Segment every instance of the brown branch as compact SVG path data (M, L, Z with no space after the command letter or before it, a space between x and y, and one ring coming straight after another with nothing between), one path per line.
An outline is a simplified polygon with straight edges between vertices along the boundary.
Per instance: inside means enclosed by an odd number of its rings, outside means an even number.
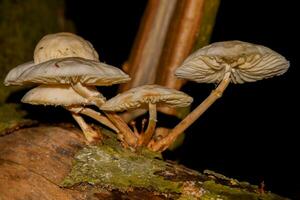
M172 23L169 29L166 42L164 48L159 65L159 73L162 76L157 76L156 82L162 85L173 88L180 89L183 82L177 78L173 75L175 70L182 62L188 55L191 51L196 40L197 34L199 30L200 23L202 15L204 0L180 0L177 5L174 14L172 18Z
M140 28L133 47L129 58L128 62L124 65L123 70L127 72L131 76L132 80L125 84L121 85L119 90L120 92L125 91L133 87L145 84L150 84L155 82L156 74L157 67L164 43L171 17L175 7L177 0L149 0L148 4L143 17Z
M268 192L260 193L261 188L230 178L206 169L203 174L174 163L162 161L141 152L135 154L118 146L118 142L114 140L113 133L107 133L106 137L108 141L104 145L85 147L85 139L79 131L73 128L46 126L37 127L22 129L0 138L0 199L29 199L33 200L48 199L70 200L107 199L129 199L133 200L148 199L154 200L177 199L213 199L217 196L221 199L259 199L288 200ZM63 181L66 185L66 176L69 181L67 185L74 187L61 187ZM109 182L104 182L100 178L109 176ZM98 169L102 164L107 167L105 171ZM97 184L89 184L89 181L97 181ZM125 183L120 186L120 179Z
M162 85L180 90L185 81L178 79L174 76L174 72L176 69L191 52L194 46L198 48L208 43L214 23L215 18L219 4L219 0L183 0L178 2L172 19L172 23L169 29L163 53L158 67L156 83ZM159 111L172 115L181 115L176 110L166 107L161 107Z

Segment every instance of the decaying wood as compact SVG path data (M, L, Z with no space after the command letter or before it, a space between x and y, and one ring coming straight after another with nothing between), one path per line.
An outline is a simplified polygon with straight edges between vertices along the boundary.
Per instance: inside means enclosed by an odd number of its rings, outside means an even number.
M72 159L75 153L85 145L85 141L81 133L73 129L69 130L58 127L38 127L34 128L22 129L0 138L0 199L8 200L19 199L59 199L63 200L68 199L84 199L84 195L77 191L64 190L59 187L59 184L63 178L67 175L72 165Z
M260 193L259 188L245 183L241 183L234 179L228 178L213 172L208 171L202 174L171 162L165 162L165 170L157 171L154 173L165 180L181 182L182 193L167 193L161 194L151 188L131 188L127 191L111 190L107 187L102 187L85 183L80 184L68 189L60 186L62 182L71 170L75 155L86 146L84 138L78 129L64 126L40 126L37 127L21 129L4 136L0 137L0 199L7 200L28 199L32 200L49 199L69 200L108 199L154 199L158 200L165 199L191 199L191 196L201 199L201 197L211 199L211 196L229 199L232 197L248 200L257 199L268 200L266 199L281 200L285 199L268 192ZM118 160L121 154L116 156L112 154L113 159ZM111 148L107 148L108 152L113 152ZM134 158L131 162L135 162Z
M177 0L149 0L142 20L141 25L129 58L128 62L124 65L123 70L129 74L132 79L127 83L120 86L120 92L126 91L131 88L146 84L151 84L155 82L157 67L164 43L169 25Z

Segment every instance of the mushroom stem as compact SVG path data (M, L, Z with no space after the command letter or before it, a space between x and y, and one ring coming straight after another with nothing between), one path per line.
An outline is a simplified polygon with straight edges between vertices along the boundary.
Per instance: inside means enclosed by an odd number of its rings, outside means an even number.
M137 138L128 126L123 120L121 117L114 113L106 112L104 112L109 119L119 130L119 138L123 138L124 137L125 142L131 147L136 147L137 143ZM120 136L121 135L123 136Z
M146 146L150 141L151 140L155 130L157 118L157 115L156 104L149 103L149 116L148 125L146 131L141 134L139 138L138 145L139 146Z
M72 112L72 116L78 124L83 132L85 137L89 143L91 143L100 139L100 138L97 132L90 127L79 114L73 113Z
M167 136L153 145L151 148L154 151L163 151L167 149L176 139L179 135L183 133L187 128L201 116L215 101L221 97L225 89L226 89L230 82L230 72L227 72L224 77L223 79L215 90L213 90L209 96L196 108L188 115L172 130L171 131L168 136Z
M131 121L130 124L133 130L133 132L137 139L138 137L139 139L139 134L137 129L136 126L136 122L135 121Z
M102 124L108 127L117 133L119 133L119 130L113 125L111 121L108 120L105 116L101 115L101 113L89 108L80 107L78 108L68 108L71 112L80 113L84 115L88 116L96 120Z
M72 88L80 95L84 97L90 101L95 103L97 105L101 105L105 103L105 102L102 98L98 98L101 96L101 93L97 92L92 92L89 90L84 86L81 83L77 82L79 83L72 84Z
M142 121L141 130L141 134L144 133L146 122L147 124L147 120L145 117Z
M118 135L120 139L123 138L128 145L132 147L136 147L137 139L134 135L134 134L128 126L121 117L116 114L112 113L104 112L105 114L115 127L119 130ZM77 84L72 84L72 88L79 94L84 97L88 99L92 102L100 109L101 105L106 102L104 102L104 100L99 97L100 93L92 93L86 89L87 88L80 83L75 83Z

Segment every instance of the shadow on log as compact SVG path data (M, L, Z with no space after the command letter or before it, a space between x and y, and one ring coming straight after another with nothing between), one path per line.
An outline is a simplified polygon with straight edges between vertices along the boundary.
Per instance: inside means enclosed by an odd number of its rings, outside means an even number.
M137 152L131 152L120 147L113 134L105 130L106 139L103 145L87 146L81 133L75 128L68 126L48 126L43 126L21 129L4 136L0 137L0 200L6 200L21 199L25 200L48 199L72 200L97 199L152 199L156 200L165 199L241 199L247 200L264 199L280 200L284 198L262 190L256 186L225 177L219 174L209 171L202 174L174 163L161 160L157 154L142 149Z

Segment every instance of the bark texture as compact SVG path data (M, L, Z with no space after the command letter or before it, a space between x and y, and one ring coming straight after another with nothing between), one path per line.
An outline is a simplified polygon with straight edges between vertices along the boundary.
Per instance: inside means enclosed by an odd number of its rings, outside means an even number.
M208 171L202 174L174 163L164 161L157 158L150 153L136 152L128 152L118 147L114 147L114 137L106 135L108 142L102 145L94 146L86 146L83 136L78 130L70 126L38 126L40 127L25 128L0 137L0 200L7 200L21 199L25 200L52 199L69 200L102 199L217 199L268 199L279 200L284 198L272 194L268 192L262 192L258 187L232 179L228 178L216 173ZM121 190L118 185L97 183L99 177L103 177L101 171L91 175L91 177L75 184L70 184L70 180L76 167L81 162L77 161L86 157L83 156L89 155L88 159L85 164L92 170L97 159L91 156L94 152L97 156L106 154L107 158L100 157L98 160L105 160L113 158L113 162L126 163L120 169L125 168L128 164L134 166L142 159L146 163L150 162L154 166L152 185L146 188L140 187L134 187L135 182L131 182L126 189L123 184ZM89 173L79 169L81 175L77 181L84 177ZM64 179L68 181L69 187L62 187ZM161 171L157 166L164 167ZM148 177L140 177L140 179L145 179ZM130 170L135 172L139 170ZM136 181L141 184L140 180Z

